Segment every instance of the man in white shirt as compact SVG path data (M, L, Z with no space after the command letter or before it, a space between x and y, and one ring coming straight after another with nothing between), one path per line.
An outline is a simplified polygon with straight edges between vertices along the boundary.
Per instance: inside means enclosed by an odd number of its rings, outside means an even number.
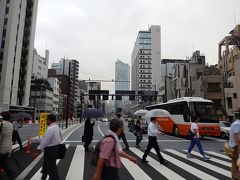
M157 123L156 121L156 117L151 117L151 121L148 126L148 134L149 138L148 136L149 141L147 147L147 149L146 149L141 161L143 163L148 163L148 160L147 162L146 158L148 155L151 149L154 148L156 152L158 157L161 164L165 165L167 162L162 156L160 152L160 150L157 140L157 135L160 134L164 134L162 133L158 130L158 127L156 123Z
M44 151L44 157L42 168L42 178L40 179L44 180L48 177L46 176L49 175L49 179L54 180L60 180L59 174L57 168L56 162L59 149L59 146L58 146L61 142L62 141L61 132L59 127L56 122L56 116L52 114L49 114L47 118L47 123L48 127L46 131L43 139L38 147L40 150Z

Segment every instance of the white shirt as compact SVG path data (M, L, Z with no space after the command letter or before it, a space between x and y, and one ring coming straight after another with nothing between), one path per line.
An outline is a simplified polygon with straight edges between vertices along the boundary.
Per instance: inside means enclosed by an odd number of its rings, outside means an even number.
M197 136L193 136L195 137L199 137L199 128L197 124L196 123L192 123L191 126L191 130L194 134L195 131L197 131Z
M19 125L16 119L14 122L13 120L13 130L18 130L18 127Z
M37 149L43 150L44 148L48 147L55 146L61 143L62 139L61 141L61 134L59 126L55 123L53 123L49 125L41 142Z
M12 137L13 127L12 123L11 123L8 121L2 120L2 122L0 120L0 125L2 124L2 128L3 138L0 142L0 153L3 154L8 154L12 152Z
M150 122L148 126L148 136L153 136L157 137L157 134L161 134L161 133L158 129L158 127L155 123L151 122Z

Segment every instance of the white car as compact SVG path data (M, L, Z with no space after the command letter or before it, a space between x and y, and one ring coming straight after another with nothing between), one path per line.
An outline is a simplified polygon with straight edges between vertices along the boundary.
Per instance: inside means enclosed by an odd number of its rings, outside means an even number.
M220 129L221 133L220 131L220 137L224 139L229 138L230 126L231 124L229 122L225 121L219 121Z

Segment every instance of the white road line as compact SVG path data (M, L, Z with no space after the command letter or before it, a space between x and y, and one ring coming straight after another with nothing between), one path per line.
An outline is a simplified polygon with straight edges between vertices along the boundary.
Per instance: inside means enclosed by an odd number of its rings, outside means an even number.
M98 124L98 130L103 137L105 136L100 129L100 124Z
M80 127L78 127L73 130L72 131L72 132L68 134L64 140L61 142L64 143L69 136L76 130L82 127L81 125Z
M42 173L41 174L42 165L40 168L34 175L31 179L32 180L37 180L41 179ZM56 164L58 164L60 160L59 158L56 162ZM70 145L66 145L67 149L69 146Z
M134 179L138 179L151 180L151 178L136 164L135 164L132 162L124 158L121 158L121 161L125 167L126 169L127 167L127 169Z
M208 174L193 167L181 161L170 156L166 154L161 152L161 153L166 160L176 165L180 168L194 175L195 176L203 178L202 179L214 180L218 179ZM156 152L152 150L150 151L155 154L156 154Z
M174 180L180 180L184 179L184 178L180 176L176 173L165 166L160 164L159 162L149 156L148 155L147 160L149 160L149 163L148 164L152 166L155 169L161 174L167 178L167 179ZM143 152L136 148L130 148L131 151L139 157L142 158L143 154Z
M72 161L67 174L66 179L74 180L77 179L75 180L79 179L77 180L83 180L84 174L84 166L85 152L84 147L82 145L78 145L75 152L73 157L72 160Z
M190 158L192 159L188 159L188 160L197 164L204 167L216 172L223 175L229 177L230 179L231 175L231 172L213 165L203 161L199 160L195 158ZM186 158L186 154L184 154L172 149L164 149L164 150L172 153L180 157L185 158Z
M220 157L228 160L232 160L226 155L222 154L211 151L205 151L206 153Z
M211 159L210 160L217 163L221 164L225 166L231 167L231 163L221 160L211 157ZM193 154L199 157L201 157L203 156L199 153L195 151L192 151L191 154ZM187 150L183 150L186 152L187 152Z

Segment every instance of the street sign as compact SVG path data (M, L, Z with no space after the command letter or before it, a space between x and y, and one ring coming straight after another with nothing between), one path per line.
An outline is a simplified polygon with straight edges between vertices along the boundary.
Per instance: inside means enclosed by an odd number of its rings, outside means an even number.
M47 117L49 113L40 113L40 117L39 128L39 136L43 136L44 135L47 128Z

